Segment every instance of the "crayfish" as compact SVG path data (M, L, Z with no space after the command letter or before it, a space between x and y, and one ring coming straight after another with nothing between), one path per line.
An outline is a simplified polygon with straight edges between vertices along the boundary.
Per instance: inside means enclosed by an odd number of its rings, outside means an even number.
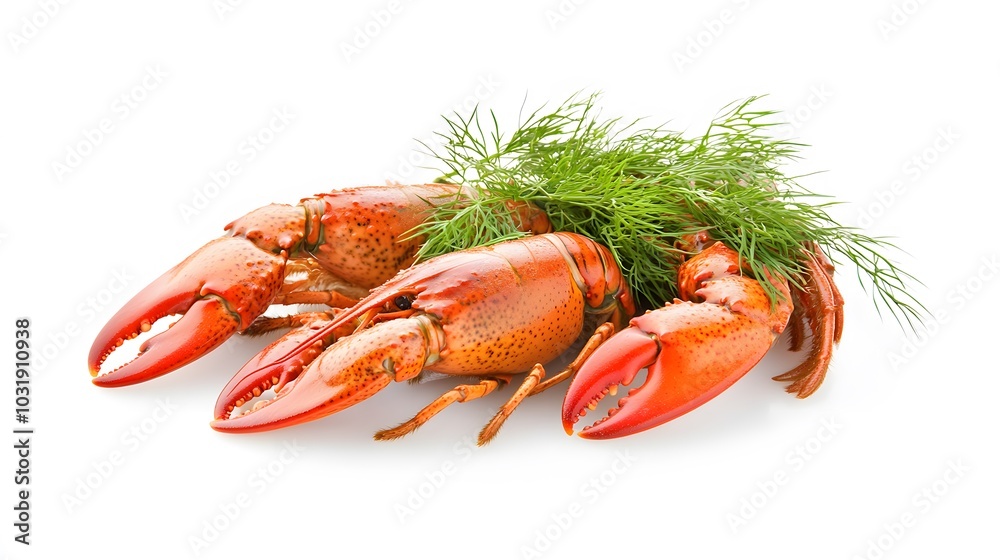
M218 398L212 428L228 433L275 429L323 417L367 399L394 381L417 380L426 372L474 378L478 382L457 385L398 427L378 432L375 439L391 439L410 433L450 404L477 399L510 383L516 374L528 374L480 434L480 444L489 441L523 399L571 378L561 414L566 433L602 398L631 383L643 368L648 368L647 379L579 435L590 438L620 437L654 427L700 406L739 379L760 360L787 325L794 351L811 338L810 350L801 365L774 379L791 382L787 390L805 398L821 384L843 327L843 301L832 279L833 268L816 245L806 250L805 277L794 285L779 277L754 278L735 251L704 233L677 240L690 255L678 270L679 298L635 318L636 306L624 276L607 248L579 234L552 231L546 214L528 203L512 202L506 206L527 237L447 254L413 265L422 237L409 235L433 210L437 201L467 194L455 184L354 188L305 199L297 206L270 204L227 225L228 235L205 245L132 298L104 327L90 351L90 367L96 385L111 387L141 382L170 372L206 354L235 333L294 328L244 365ZM150 329L159 318L183 313L176 325L144 342L136 359L109 373L98 375L102 363L122 342ZM326 304L332 310L278 318L261 317L270 304ZM571 351L573 361L550 376L544 365ZM773 302L761 283L768 282L781 296Z

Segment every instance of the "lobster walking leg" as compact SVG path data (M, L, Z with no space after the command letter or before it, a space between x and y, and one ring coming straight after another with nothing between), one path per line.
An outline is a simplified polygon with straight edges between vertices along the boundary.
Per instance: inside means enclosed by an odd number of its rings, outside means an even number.
M484 397L510 381L510 377L497 376L485 378L475 385L462 384L456 387L440 396L419 412L414 417L394 428L379 431L374 435L374 439L380 441L396 439L406 435L414 431L448 406L456 402L462 403Z
M785 389L790 393L795 393L798 398L808 397L820 386L830 365L834 345L840 341L843 328L843 298L832 279L833 267L817 247L808 256L807 261L808 281L804 289L793 289L792 294L796 310L802 312L800 317L792 317L792 321L799 321L807 323L812 333L812 345L807 356L801 364L786 373L772 378L778 382L791 382ZM792 337L793 350L801 346L802 334ZM793 323L793 335L798 331L802 331L804 325Z
M491 420L481 431L478 437L478 445L484 445L493 439L507 419L524 398L537 394L573 376L596 349L615 333L615 325L611 323L603 323L589 339L572 362L556 375L543 380L545 373L544 367L540 364L536 364L526 377L522 384L506 403L502 406Z
M530 396L543 392L551 387L564 381L575 375L586 359L590 357L597 348L612 336L616 330L615 326L611 323L603 323L595 332L587 342L576 358L561 372L541 382L531 390Z
M309 312L279 317L258 317L242 334L249 336L259 336L275 330L296 329L317 323L325 323L334 319L339 309L334 309L329 312Z
M531 391L545 375L544 368L541 364L536 364L528 374L522 384L505 404L500 409L495 415L482 429L479 434L477 443L481 446L486 444L494 438L503 424L509 416L525 397L529 396Z
M368 294L367 290L348 284L325 269L314 259L307 258L289 260L285 268L286 275L283 286L272 303L288 305L301 304L316 304L339 308L351 307Z
M276 298L273 303L286 305L305 304L324 305L336 308L347 308L356 304L358 300L344 295L338 291L334 290L328 291L298 291Z

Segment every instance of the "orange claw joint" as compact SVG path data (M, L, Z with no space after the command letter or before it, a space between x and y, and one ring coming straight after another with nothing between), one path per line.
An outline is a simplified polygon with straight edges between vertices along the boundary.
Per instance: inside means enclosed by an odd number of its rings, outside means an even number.
M322 340L334 322L311 331L322 335L314 340L288 340L270 353L274 356L286 354L297 344L303 348L293 354L278 375L273 368L254 368L273 357L266 351L248 364L250 371L243 375L238 374L219 398L216 407L216 419L210 424L215 430L223 432L255 432L277 429L317 419L345 409L374 395L393 381L403 381L416 377L425 366L437 360L443 341L441 326L429 315L416 314L380 323L338 340L324 352ZM233 414L234 408L243 404L245 396L236 398L246 386L268 387L273 381L275 388L275 398L256 401L251 409L237 415Z
M113 316L95 339L88 360L94 384L104 387L115 387L138 383L160 376L192 362L221 344L233 334L248 327L269 305L282 287L288 257L301 243L305 231L306 213L299 207L272 205L260 209L227 226L232 235L211 241L138 293ZM148 331L157 320L176 313L184 315L166 331L147 340L140 348L138 357L112 372L98 375L102 364L112 352L124 342Z
M571 434L575 423L606 394L616 393L619 384L629 385L643 367L648 367L647 379L640 387L631 389L606 416L581 431L580 437L599 439L625 436L657 426L686 413L703 404L725 390L758 363L784 328L793 309L787 282L768 279L782 294L780 300L773 307L761 283L742 272L738 253L721 243L715 243L682 264L679 273L680 299L632 320L629 327L612 337L585 362L570 386L564 400L562 414L564 429Z

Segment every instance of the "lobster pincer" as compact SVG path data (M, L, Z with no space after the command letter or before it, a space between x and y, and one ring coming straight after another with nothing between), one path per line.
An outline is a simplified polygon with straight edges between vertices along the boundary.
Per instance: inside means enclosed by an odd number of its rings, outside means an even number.
M562 410L563 427L571 435L575 423L604 396L632 383L642 368L648 368L645 383L629 390L607 414L579 432L580 437L598 439L621 437L655 427L688 412L714 398L754 367L770 348L779 334L790 324L793 330L792 347L798 351L805 336L804 324L811 326L812 350L800 366L774 379L794 382L788 389L803 398L816 389L828 367L833 344L839 340L843 320L841 299L831 278L832 268L815 246L805 256L807 273L805 287L789 288L788 282L770 277L759 279L752 277L736 252L720 242L697 243L697 254L682 264L678 278L680 298L632 320L629 327L616 334L583 365L567 391ZM780 295L775 302L769 298L761 282L770 282Z
M247 328L268 306L282 285L286 255L263 252L246 238L228 237L212 241L138 293L110 320L98 335L89 355L90 370L96 385L107 387L123 386L148 380L183 366L209 352L238 331ZM102 363L123 342L150 330L153 323L167 315L183 314L182 318L164 332L144 341L137 358L109 373L98 375Z

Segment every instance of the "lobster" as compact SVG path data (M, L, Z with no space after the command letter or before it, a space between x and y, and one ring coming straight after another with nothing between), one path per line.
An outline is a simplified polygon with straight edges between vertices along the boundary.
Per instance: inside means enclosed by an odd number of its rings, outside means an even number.
M578 433L586 438L611 438L646 430L694 409L734 383L760 360L787 325L795 351L811 336L811 350L801 365L774 379L791 382L787 390L805 398L820 385L843 327L843 301L832 280L832 267L816 246L803 248L805 274L795 285L774 277L754 278L734 250L701 234L681 241L691 255L678 270L679 299L633 319L634 302L609 250L589 239L570 233L542 234L551 228L543 212L522 202L507 205L524 229L541 235L444 255L408 268L421 239L398 240L432 210L434 197L461 195L458 186L432 185L401 189L430 190L419 195L371 190L396 202L380 207L395 218L377 223L370 219L380 200L363 189L306 200L298 207L268 206L226 226L232 234L204 247L137 295L104 328L91 353L92 372L123 338L132 338L158 316L188 311L174 328L145 342L137 359L93 382L108 387L154 378L195 359L238 330L297 327L249 361L229 383L217 401L213 429L240 433L278 428L326 416L372 396L393 381L415 380L427 371L478 378L478 383L457 385L397 428L378 432L375 439L392 439L411 432L449 405L482 397L527 371L524 381L480 433L480 444L489 441L523 399L572 377L561 416L566 432L602 398L631 383L641 369L648 368L648 376L601 419ZM323 303L345 309L272 320L255 319L271 303ZM573 347L577 358L556 374L547 378L544 365ZM364 297L365 290L394 267L401 271ZM353 243L366 247L349 258L336 253ZM289 272L304 267L308 280L289 280ZM768 282L780 295L773 303L761 282ZM392 230L374 239L373 227Z
M575 361L550 379L566 380L606 336L622 327L636 313L632 297L608 249L578 234L562 232L537 236L446 254L404 270L332 320L312 324L275 342L265 352L267 359L254 359L235 376L216 403L215 430L230 432L248 432L275 429L332 414L369 397L393 382L412 380L425 371L480 378L478 384L462 384L450 390L399 427L378 432L375 439L393 439L413 431L450 404L479 398L510 382L513 375L531 370L520 387L480 434L480 444L490 440L509 415L545 376L544 364L560 356L578 342L586 342ZM275 398L257 401L249 411L233 416L235 408L273 385ZM332 336L342 325L358 325L350 336Z
M458 185L431 184L406 186L377 186L346 189L303 199L298 205L272 204L253 211L225 226L229 234L208 243L135 295L106 324L91 347L88 363L94 384L109 388L142 382L169 373L205 355L238 331L262 332L277 325L265 322L250 330L255 320L272 304L325 304L335 308L351 306L370 291L413 263L424 238L407 235L427 218L436 204L466 195ZM100 373L101 365L122 343L150 330L157 319L176 314L183 315L170 329L145 341L136 358L111 372ZM531 204L510 202L507 209L525 232L540 233L552 231L546 215Z

